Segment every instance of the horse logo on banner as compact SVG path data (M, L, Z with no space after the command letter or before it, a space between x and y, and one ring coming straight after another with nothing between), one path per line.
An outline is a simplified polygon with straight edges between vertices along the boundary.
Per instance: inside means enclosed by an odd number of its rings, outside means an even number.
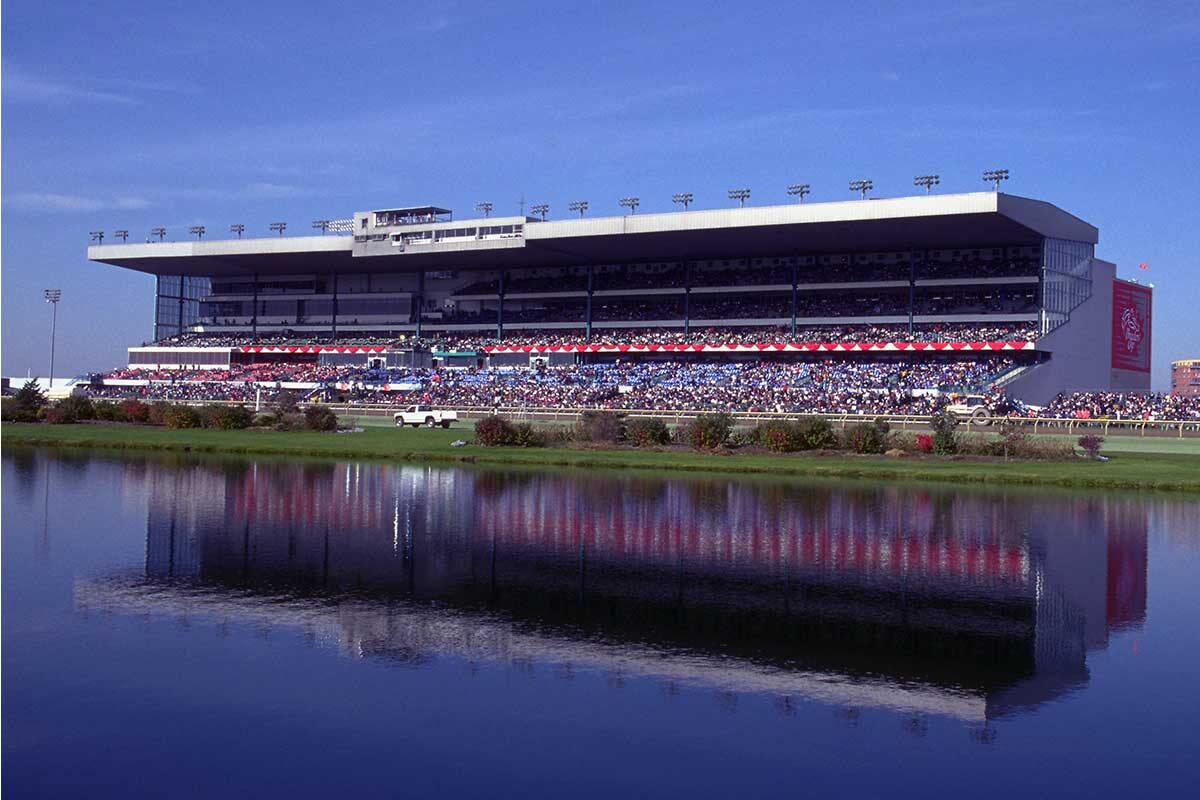
M1121 311L1121 328L1127 353L1135 353L1143 337L1142 323L1134 308L1128 306Z

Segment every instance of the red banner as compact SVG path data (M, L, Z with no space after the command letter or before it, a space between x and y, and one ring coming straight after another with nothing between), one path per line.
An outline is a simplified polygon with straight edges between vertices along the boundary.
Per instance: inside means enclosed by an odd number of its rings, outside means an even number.
M1150 372L1151 358L1151 319L1152 293L1149 288L1121 280L1114 280L1113 289L1111 368L1146 372Z

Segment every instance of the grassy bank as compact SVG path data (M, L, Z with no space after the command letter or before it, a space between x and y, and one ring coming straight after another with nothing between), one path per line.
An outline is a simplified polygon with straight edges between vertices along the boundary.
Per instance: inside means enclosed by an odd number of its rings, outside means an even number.
M5 424L0 431L2 444L234 454L522 465L788 475L846 478L894 479L985 484L1018 484L1200 492L1200 457L1182 454L1120 453L1107 462L1003 462L965 459L921 458L896 459L872 456L771 455L747 453L713 454L684 450L642 451L630 449L596 450L564 448L527 449L466 447L451 448L452 440L472 437L467 429L370 429L357 433L326 434L301 432L189 430L91 425L56 426Z

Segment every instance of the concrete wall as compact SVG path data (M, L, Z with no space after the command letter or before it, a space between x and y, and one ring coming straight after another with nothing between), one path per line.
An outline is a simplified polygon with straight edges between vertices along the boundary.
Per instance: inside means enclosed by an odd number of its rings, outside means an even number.
M1150 374L1111 368L1113 285L1117 266L1110 262L1094 259L1092 263L1093 295L1072 312L1069 321L1037 341L1037 349L1049 354L1049 359L1016 378L1005 387L1007 394L1029 403L1043 405L1060 392L1081 391L1104 391L1145 392L1150 390Z

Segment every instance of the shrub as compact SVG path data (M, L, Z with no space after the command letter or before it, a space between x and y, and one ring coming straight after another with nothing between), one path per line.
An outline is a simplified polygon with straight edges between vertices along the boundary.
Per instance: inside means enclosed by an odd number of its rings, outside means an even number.
M269 412L264 412L254 415L252 424L257 427L272 427L277 423L278 419L277 415Z
M877 423L860 423L846 430L843 443L846 448L860 454L883 454L887 448L887 437L888 427L886 423L882 426Z
M230 406L211 406L206 408L208 414L205 422L206 426L226 430L235 430L244 429L250 426L254 420L254 413L244 406L236 405Z
M916 434L916 448L922 453L932 453L934 449L934 437L928 434Z
M666 445L670 443L670 432L663 420L656 418L635 418L628 421L626 428L626 436L635 447L648 447Z
M276 397L274 405L277 413L281 416L287 414L297 413L299 411L297 398L295 393L290 390L281 390Z
M65 422L72 423L95 418L95 409L91 400L85 396L77 395L72 395L58 402L56 408L64 418Z
M146 418L146 422L151 425L166 425L166 420L165 418L167 413L173 406L167 402L158 401L147 407Z
M1104 437L1090 434L1079 437L1077 442L1078 446L1084 450L1088 458L1095 459L1099 458L1101 447L1104 441Z
M151 406L139 400L133 399L128 399L121 402L119 406L121 412L129 422L145 424L151 422ZM154 424L161 424L161 422Z
M958 452L958 440L954 432L959 422L957 416L944 410L932 417L931 424L934 431L933 440L933 450L936 454L945 455L951 455Z
M325 406L310 406L305 410L304 415L306 427L311 430L318 431L336 431L338 426L338 419L336 415L332 410Z
M11 397L0 398L0 421L9 422L16 421L17 409L15 398Z
M728 414L722 413L700 415L690 422L687 428L687 437L690 444L694 447L704 449L713 449L724 445L729 438L732 428L732 419Z
M579 442L602 443L616 443L622 441L626 435L626 427L624 416L615 412L603 410L599 411L584 411L574 429L573 438Z
M44 418L47 423L52 425L61 424L69 424L74 422L75 420L69 417L69 415L60 408L55 407L47 410Z
M162 414L163 424L172 429L188 429L202 427L202 415L194 408L184 405L172 405L163 410Z
M527 423L520 423L512 426L512 438L508 445L520 447L540 447L545 445L545 439L540 432L531 425Z
M275 415L275 420L273 426L276 431L302 431L307 429L307 423L305 415L299 412L281 412Z
M529 424L513 424L497 416L492 415L477 421L475 428L476 443L488 447L499 446L536 447L545 446L546 438Z
M124 422L126 419L120 408L116 403L103 401L94 403L95 419L108 422Z
M837 445L837 437L830 422L824 417L806 417L799 422L796 427L800 450L834 449Z
M1007 460L1012 457L1028 457L1030 443L1028 433L1022 428L1010 423L1006 422L1001 424L997 444L1001 455Z
M497 415L491 415L477 421L474 428L476 443L487 447L507 445L513 436L512 425Z
M774 452L793 452L802 448L800 431L798 426L788 421L782 420L773 420L757 424L752 433L752 440L757 444Z

